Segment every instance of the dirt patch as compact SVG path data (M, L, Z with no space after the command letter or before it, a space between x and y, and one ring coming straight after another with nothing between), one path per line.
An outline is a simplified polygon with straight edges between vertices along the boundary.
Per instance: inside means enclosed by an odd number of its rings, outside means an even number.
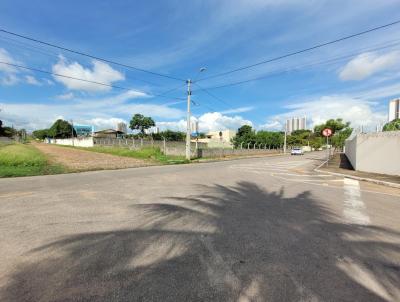
M45 154L49 156L50 160L56 163L60 164L73 171L101 170L104 169L116 169L154 165L154 162L145 160L126 157L122 157L113 155L82 150L59 146L52 145L41 143L33 143L33 145Z

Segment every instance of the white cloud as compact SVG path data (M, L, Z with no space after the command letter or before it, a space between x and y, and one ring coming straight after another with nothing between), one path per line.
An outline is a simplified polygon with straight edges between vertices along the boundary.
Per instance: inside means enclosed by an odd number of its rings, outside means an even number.
M92 61L93 68L92 69L84 67L77 62L69 63L64 57L60 56L59 61L52 67L53 73L86 80L111 85L116 81L120 81L125 79L124 75L107 64L96 60ZM111 87L96 84L72 79L54 76L55 80L65 85L68 89L91 92L102 91L109 91Z
M284 107L289 110L285 113L273 116L270 117L266 125L271 127L263 125L259 126L262 128L267 128L281 131L286 119L297 116L307 116L308 126L312 128L316 125L324 122L329 119L336 118L341 118L345 121L349 121L353 127L362 126L373 127L386 121L387 119L386 112L383 112L376 109L376 103L354 98L344 95L336 95L332 96L324 96L316 100L293 104ZM275 124L277 128L272 127Z
M51 86L54 85L54 82L48 79L44 78L43 79L43 80L46 84Z
M283 122L282 122L278 120L271 120L264 124L258 126L257 128L261 130L282 130L284 126L283 127Z
M70 93L67 93L56 96L57 99L64 100L69 100L74 98L75 96L72 92L68 92Z
M241 113L248 112L254 110L254 107L252 106L246 106L248 107L243 107L235 108L223 111L221 111L222 114L226 114Z
M339 74L340 79L345 81L350 80L361 80L366 78L376 73L383 71L392 69L399 66L400 60L400 51L393 51L388 53L381 55L371 52L361 54L347 63L342 69Z
M94 129L116 129L117 124L121 122L128 124L126 120L119 118L111 117L113 118L97 118L89 119L85 121L87 124L92 125L96 128Z
M198 118L193 117L192 120L195 121L197 120L199 123L199 131L204 132L223 130L230 129L235 130L244 125L252 125L252 122L243 118L239 116L230 117L223 114L219 112L214 112L210 113L206 113L202 115ZM186 130L186 120L182 119L181 120L172 122L157 122L157 126L164 130L165 129L184 131Z
M9 86L18 83L19 79L16 75L18 73L18 69L12 66L4 64L0 64L0 84ZM13 59L9 53L4 49L0 47L0 61L6 63L15 64L19 63L14 59Z
M30 130L49 127L59 116L63 116L67 119L73 119L75 123L89 124L93 123L99 127L107 126L108 129L115 121L125 118L124 117L128 118L135 113L141 113L159 119L178 119L184 116L185 112L181 110L163 105L140 103L131 103L132 100L139 97L146 96L143 92L132 90L116 95L101 99L95 98L90 99L74 98L74 100L69 102L55 102L47 104L23 103L14 103L0 102L2 120L8 124L12 124L18 128L23 128Z
M40 86L43 84L40 82L34 77L30 75L26 75L25 78L26 82L31 85Z

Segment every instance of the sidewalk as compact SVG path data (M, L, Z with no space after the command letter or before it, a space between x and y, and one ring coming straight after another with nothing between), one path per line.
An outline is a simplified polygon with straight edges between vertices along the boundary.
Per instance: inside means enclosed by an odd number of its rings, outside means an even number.
M339 175L360 180L362 180L394 187L400 188L400 176L395 176L382 174L372 173L367 172L355 171L345 155L346 154L341 153L337 153L329 160L328 165L325 164L315 170L317 171L324 172L334 174L339 174Z

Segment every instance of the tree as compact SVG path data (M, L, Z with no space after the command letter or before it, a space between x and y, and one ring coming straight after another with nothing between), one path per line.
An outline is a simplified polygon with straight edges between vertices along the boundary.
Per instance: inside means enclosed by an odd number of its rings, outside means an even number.
M351 127L347 127L335 133L331 140L333 146L334 146L337 148L343 149L344 143L345 145L345 140L350 136L353 130Z
M130 129L135 130L139 130L143 136L145 131L145 130L150 128L151 127L155 126L155 122L154 121L151 117L146 117L141 114L135 114L132 118L130 122Z
M400 129L400 119L396 119L384 125L383 130L384 131L399 131Z
M241 137L252 133L253 131L251 126L248 125L244 125L240 127L237 132L236 136Z
M152 134L153 138L153 139L158 140L166 139L168 141L184 141L186 137L186 133L177 131L166 130L155 134Z
M317 136L322 136L322 133L323 129L328 128L332 130L333 134L336 132L348 127L349 127L350 123L350 122L343 123L343 119L339 118L336 119L330 119L325 122L325 123L318 125L317 124L314 128L314 131Z
M32 132L33 136L38 139L42 140L45 139L45 138L50 136L49 133L49 129L38 129L40 130L36 130Z
M74 136L76 136L75 130L73 130L72 125L67 121L60 119L59 119L55 121L55 122L51 127L48 132L48 135L55 138L68 138L72 137L72 131Z
M266 146L269 148L279 148L283 143L284 138L283 133L279 132L267 131L261 130L256 133L256 143L262 146L262 147Z
M243 144L246 145L249 143L254 145L254 144L256 140L255 132L253 130L251 126L247 125L242 125L238 130L236 135L232 140L233 144L237 147Z

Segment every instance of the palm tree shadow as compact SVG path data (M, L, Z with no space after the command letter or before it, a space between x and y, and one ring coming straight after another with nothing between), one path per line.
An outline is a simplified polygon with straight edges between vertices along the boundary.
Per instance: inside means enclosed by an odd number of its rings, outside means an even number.
M398 263L400 251L400 244L377 240L380 235L399 240L400 233L380 228L344 224L329 209L322 206L306 191L295 196L286 196L283 189L279 192L268 192L252 182L241 182L232 187L218 185L202 187L208 194L184 197L166 197L161 202L131 205L130 210L141 215L143 222L143 229L118 229L105 232L85 233L67 237L32 250L28 254L36 261L20 264L9 283L0 293L1 301L300 301L383 301L399 299L400 269Z

